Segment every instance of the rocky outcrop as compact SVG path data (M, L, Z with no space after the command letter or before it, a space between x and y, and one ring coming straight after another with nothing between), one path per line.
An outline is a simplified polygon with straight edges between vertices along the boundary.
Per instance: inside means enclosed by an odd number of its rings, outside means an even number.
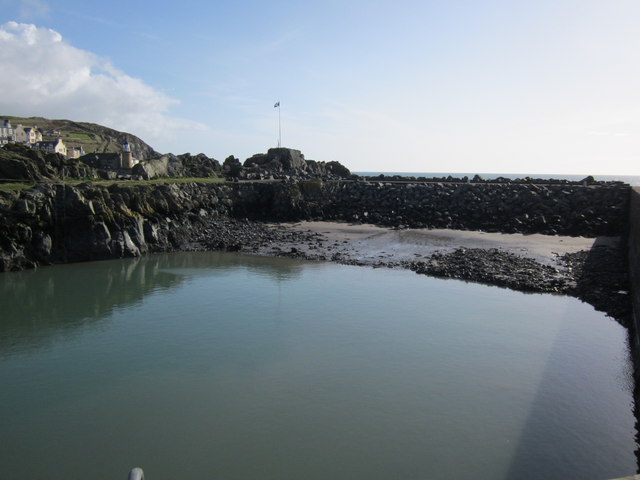
M43 183L32 189L16 192L0 192L0 222L4 228L0 240L0 271L18 270L48 264L136 256L149 252L203 249L245 249L277 238L277 234L263 225L246 219L248 211L256 219L268 218L273 202L275 215L285 215L283 210L290 207L289 203L277 200L288 198L288 187L283 184L173 184L157 186L117 184L106 187L86 184L76 186Z
M79 161L72 159L65 159L63 155L52 153L45 153L20 144L8 144L0 148L0 179L7 181L27 182L33 182L45 180L57 180L61 178L83 178L88 179L99 178L98 171Z
M239 178L241 175L242 167L242 163L235 156L231 155L224 160L223 167L223 174L228 177L235 178Z
M267 179L295 179L299 180L313 178L336 179L345 179L351 177L351 172L337 161L323 162L305 159L303 154L299 150L287 148L270 148L266 154L257 154L247 159L237 176L244 179L254 180Z
M298 150L286 148L270 148L267 154L258 154L254 155L245 161L244 166L246 168L257 167L272 171L286 172L290 171L306 169L306 162L302 153Z
M218 161L203 154L193 156L188 153L176 156L172 154L163 155L159 158L149 160L141 162L135 165L132 170L132 175L138 176L144 179L150 179L160 177L182 177L197 178L218 177L222 172L222 167Z

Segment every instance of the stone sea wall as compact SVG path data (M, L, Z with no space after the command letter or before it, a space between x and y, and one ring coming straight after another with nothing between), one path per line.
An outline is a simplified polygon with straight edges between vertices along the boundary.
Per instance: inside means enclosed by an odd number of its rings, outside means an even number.
M635 413L637 421L637 425L640 425L640 188L635 187L631 190L630 199L627 246L628 266L632 311L631 325L629 332L629 338L631 354L634 366L634 385ZM636 449L636 455L640 470L640 449ZM640 442L640 436L636 434L636 441Z
M275 182L197 183L159 185L118 184L107 187L88 183L76 186L43 183L29 190L0 193L0 271L18 270L45 264L135 256L149 252L197 249L239 249L249 244L269 241L271 233L257 221L292 221L306 219L339 220L399 227L421 227L591 236L624 234L627 227L630 187L617 183L592 185L429 183L395 183L352 181L325 181L313 179L302 181Z
M511 233L537 233L582 236L619 235L625 231L628 212L629 186L617 183L586 186L577 184L567 185L510 183L506 184L474 183L399 183L369 182L335 183L320 185L313 191L313 181L300 185L308 200L307 213L321 218L364 222L392 226L405 226L415 228L443 228Z
M630 292L631 296L633 317L632 321L633 327L631 334L632 347L638 360L635 365L640 365L640 188L632 188L630 195L629 222L629 228L627 248L628 256L628 266L631 288ZM636 384L640 384L640 369L636 369ZM640 396L640 390L637 395Z

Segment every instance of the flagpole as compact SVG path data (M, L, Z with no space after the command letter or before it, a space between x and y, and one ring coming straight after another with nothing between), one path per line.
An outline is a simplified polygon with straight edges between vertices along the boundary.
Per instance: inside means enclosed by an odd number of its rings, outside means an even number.
M278 148L282 147L281 146L281 125L280 100L279 100L274 104L274 108L278 108Z

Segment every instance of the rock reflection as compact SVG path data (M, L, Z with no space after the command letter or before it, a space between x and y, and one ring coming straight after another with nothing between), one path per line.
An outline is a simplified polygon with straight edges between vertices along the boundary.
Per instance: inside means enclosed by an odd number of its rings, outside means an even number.
M269 276L278 281L289 281L299 277L304 264L300 262L220 252L198 252L154 255L118 260L63 265L43 268L38 270L4 273L0 274L0 352L10 349L41 345L55 336L90 323L99 322L110 316L115 309L129 308L141 303L148 295L180 286L187 277L197 275L216 275L233 268L247 268L253 273Z

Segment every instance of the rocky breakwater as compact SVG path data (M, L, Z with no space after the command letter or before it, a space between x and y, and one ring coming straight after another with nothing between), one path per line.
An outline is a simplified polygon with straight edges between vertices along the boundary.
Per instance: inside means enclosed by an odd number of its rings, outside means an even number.
M317 218L377 224L394 227L439 228L509 233L535 233L579 236L622 235L627 226L630 186L616 182L591 184L500 183L411 182L403 183L355 181L319 185L316 189L302 189L309 204L309 214Z
M192 155L188 153L180 155L167 154L159 157L143 161L135 165L132 170L132 175L136 176L143 179L150 179L160 177L190 177L199 178L220 176L222 172L222 167L218 161L203 154Z

